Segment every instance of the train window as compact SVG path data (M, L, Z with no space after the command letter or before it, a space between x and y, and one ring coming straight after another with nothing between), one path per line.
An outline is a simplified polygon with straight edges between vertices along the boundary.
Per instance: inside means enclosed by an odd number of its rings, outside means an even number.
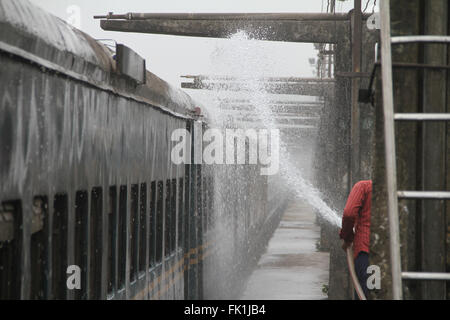
M177 238L178 247L182 248L183 244L183 229L184 209L184 193L183 195L184 189L184 179L180 177L179 181L178 194L178 212L177 216L178 222L178 240Z
M176 247L176 225L177 219L176 221L177 211L177 180L172 178L171 183L171 193L170 195L171 211L170 236L170 250L171 252L175 251Z
M156 214L156 257L155 255L156 262L161 262L162 260L163 236L163 209L164 189L164 185L163 181L158 181L157 191Z
M56 194L54 200L54 209L52 229L52 287L53 298L58 299L66 299L66 279L67 257L67 243L68 221L68 198L66 194Z
M109 188L109 198L108 221L108 265L107 269L108 289L108 294L110 294L114 291L115 287L115 281L116 249L116 238L117 230L116 232L117 220L117 187L113 186Z
M45 299L45 294L44 290L45 286L45 269L46 265L45 256L47 252L45 250L47 241L46 232L48 220L47 213L47 206L48 202L47 197L36 197L33 199L32 216L32 224L31 247L30 249L31 253L31 299ZM46 226L44 229L44 222Z
M206 233L208 225L207 227L208 216L209 212L206 205L209 197L209 188L207 187L206 180L207 182L206 177L203 177L202 180L202 184L204 192L203 198L201 203L203 216L202 219L203 225L203 229Z
M208 222L209 226L213 226L214 222L214 212L213 207L214 191L214 187L213 178L209 176L208 181L209 196L208 199L208 211L209 209Z
M130 246L131 252L130 259L131 257L130 266L130 281L136 280L137 268L137 262L138 242L139 220L138 221L139 215L138 217L139 209L139 185L134 183L131 187L130 220Z
M170 254L171 246L170 242L171 232L170 228L171 224L171 182L170 180L166 180L166 184L165 203L165 210L164 214L165 220L165 244L164 248L165 252L165 256L167 256Z
M150 232L149 241L149 262L151 266L153 266L155 262L155 258L156 246L155 248L156 240L156 191L157 193L156 187L156 183L154 180L152 183L151 181L150 200L150 213L149 234Z
M119 202L118 233L118 250L119 248L118 257L118 281L119 279L118 287L121 288L125 287L126 265L126 248L127 238L126 240L127 232L126 227L127 205L127 186L120 186Z
M147 185L143 182L140 187L140 195L139 218L139 272L145 272L146 260L146 254L147 250L146 248L147 238L146 240L147 234Z
M87 262L88 254L87 256L88 248L88 193L85 191L77 191L75 197L75 264L81 268L81 290L75 290L75 299L87 299Z
M185 170L184 183L184 205L183 212L184 210L183 221L183 229L182 233L183 239L182 238L184 253L188 253L189 251L190 220L191 196L190 198L191 169L191 165L187 165ZM189 298L190 296L189 279L189 275L188 270L189 264L185 264L184 273L185 271L184 280L184 297ZM185 263L189 261L189 255L187 261L185 258Z
M200 220L199 221L199 228L203 228L203 210L202 206L203 202L202 203L203 194L204 190L202 184L201 171L201 167L199 166L198 165L195 171L197 176L196 176L195 182L196 181L197 190L195 194L196 194L195 209L197 210L197 214Z
M96 187L92 189L91 196L90 228L90 235L89 239L90 243L90 259L89 274L90 290L89 299L100 299L101 295L101 274L102 258L101 260L102 252L102 228L103 200L102 187Z
M183 242L183 247L187 250L189 246L189 239L190 217L190 211L192 203L192 200L190 194L190 179L189 170L186 171L184 183L184 215L183 234L184 244Z
M20 299L20 272L18 267L20 264L20 255L19 255L21 243L20 239L21 235L19 231L19 227L21 223L21 206L20 201L14 201L0 204L0 299Z

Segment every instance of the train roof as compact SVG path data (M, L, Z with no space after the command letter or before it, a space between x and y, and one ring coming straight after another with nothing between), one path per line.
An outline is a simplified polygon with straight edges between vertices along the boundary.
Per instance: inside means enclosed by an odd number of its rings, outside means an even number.
M117 72L116 63L111 50L88 35L72 26L63 20L45 11L26 0L0 0L0 50L16 55L54 70L57 72L66 74L88 82L101 88L150 104L163 110L180 116L189 117L195 114L195 108L199 106L190 96L183 91L174 87L147 70L145 84L139 85Z

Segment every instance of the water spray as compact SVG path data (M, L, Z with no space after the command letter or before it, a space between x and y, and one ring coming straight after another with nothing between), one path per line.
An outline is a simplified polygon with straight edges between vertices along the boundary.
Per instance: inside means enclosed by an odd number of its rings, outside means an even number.
M214 71L220 73L227 72L228 75L241 78L245 78L245 85L248 100L255 108L258 124L267 129L278 127L274 120L275 116L269 105L271 100L270 96L264 88L264 83L259 80L268 76L273 71L270 54L264 54L264 48L261 47L261 42L253 39L246 32L242 31L230 36L230 40L233 41L233 45L216 50L215 56L216 62L214 65L220 70ZM284 161L284 165L280 166L280 176L298 198L304 200L315 209L317 214L325 221L338 228L341 226L341 217L323 201L323 197L320 192L309 183L295 166L290 158L290 153L283 141L280 142L280 154ZM220 108L216 107L211 114L218 125L226 127L228 118L222 114ZM219 89L216 93L217 97L222 93Z

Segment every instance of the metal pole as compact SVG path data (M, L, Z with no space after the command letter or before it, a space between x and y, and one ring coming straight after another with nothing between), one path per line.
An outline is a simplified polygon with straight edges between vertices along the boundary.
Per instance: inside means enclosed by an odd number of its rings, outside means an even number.
M450 201L450 192L440 191L398 191L398 194L397 192L399 198L412 199L437 199L444 200L449 199Z
M404 279L417 280L435 280L446 281L450 281L450 273L429 272L403 272L402 274L402 278Z
M398 300L402 299L402 286L401 271L400 248L399 226L397 189L396 176L395 142L394 113L392 73L391 46L390 17L390 0L383 0L380 4L381 26L381 32L382 76L382 86L384 119L385 147L386 173L386 179L387 183L390 241L391 273L392 271L392 289L393 299Z
M391 42L394 44L416 43L418 42L425 43L430 43L428 42L437 43L450 43L450 36L422 35L416 35L412 36L402 36L392 37Z
M131 12L123 14L115 14L111 12L105 15L95 15L93 19L122 20L149 20L153 19L176 20L238 20L242 21L267 20L282 20L305 21L312 21L316 20L329 21L344 21L348 19L347 13L327 14L329 13L147 13ZM365 19L371 15L364 15Z
M360 179L359 171L360 153L359 143L360 139L360 134L359 125L360 117L358 97L360 79L354 76L351 80L351 96L350 135L351 147L349 156L350 158L349 183L350 181L349 189ZM358 73L361 71L361 58L362 34L361 0L354 0L354 8L352 16L352 73ZM353 281L353 285L357 290L359 283ZM363 300L360 295L360 300ZM353 280L353 275L351 275L351 276Z
M327 58L328 60L328 78L331 78L332 74L333 55L335 53L331 54L328 54ZM335 13L335 0L332 0L331 3L330 13L333 14ZM328 44L328 47L331 52L333 52L334 51L333 44Z
M359 180L359 168L360 150L359 146L360 138L360 133L359 126L360 116L358 98L359 85L360 81L356 76L352 80L352 89L351 112L351 151L351 181L350 179L352 185ZM358 74L361 70L361 60L362 38L362 23L361 0L354 0L354 9L352 18L353 24L352 31L353 29L352 58L352 71Z

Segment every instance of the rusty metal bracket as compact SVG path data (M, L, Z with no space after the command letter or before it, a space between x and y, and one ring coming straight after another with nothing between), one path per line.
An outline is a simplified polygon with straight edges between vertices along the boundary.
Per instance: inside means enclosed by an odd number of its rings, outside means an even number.
M371 103L373 96L372 88L375 74L377 68L381 66L381 64L378 60L374 65L372 72L370 76L370 81L367 89L360 89L359 94L358 101L364 103ZM421 69L450 70L450 65L433 65L417 63L393 62L392 65L393 68L408 68L415 69L413 68ZM337 73L336 76L340 76Z
M379 64L375 63L372 69L370 76L369 84L367 89L359 89L358 94L358 102L365 103L369 103L373 104L373 95L372 88L376 70Z

